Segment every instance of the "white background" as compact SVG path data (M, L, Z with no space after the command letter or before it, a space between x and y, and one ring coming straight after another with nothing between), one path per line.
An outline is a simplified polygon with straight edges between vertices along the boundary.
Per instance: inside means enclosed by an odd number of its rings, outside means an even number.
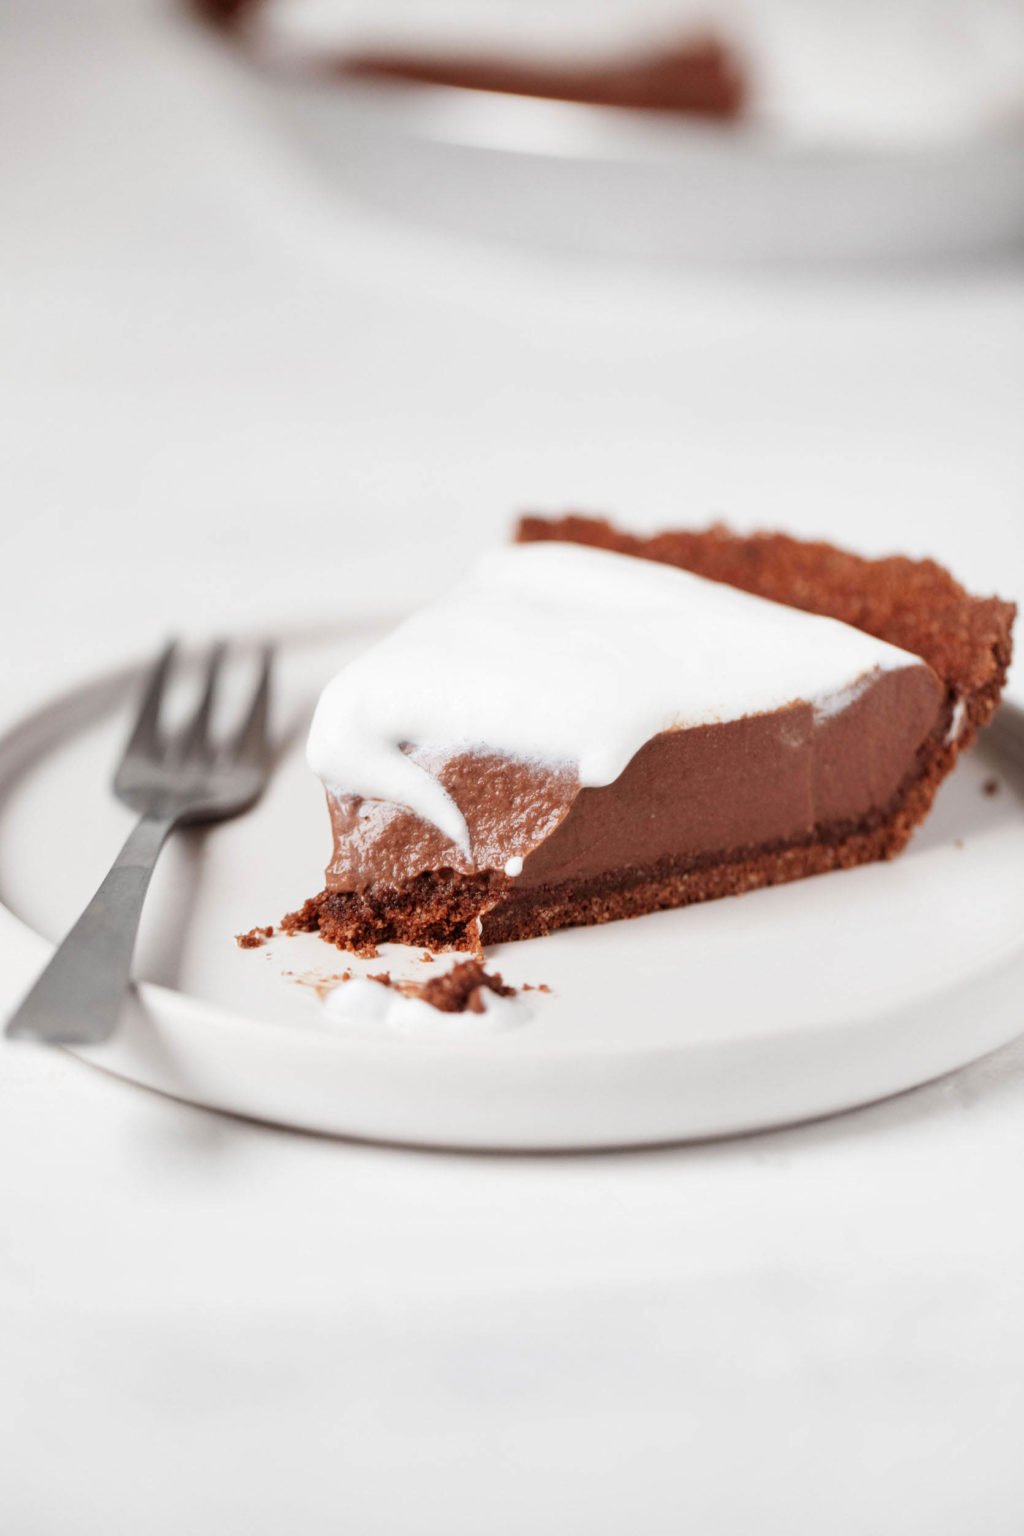
M221 1119L109 1081L58 1054L0 1048L0 1529L8 1536L234 1535L474 1536L869 1532L1018 1533L1024 1524L1024 1220L1024 1043L926 1090L822 1125L712 1146L623 1156L511 1159L421 1154L323 1142ZM520 507L607 509L638 525L712 518L830 535L867 551L935 552L975 588L1024 594L1024 276L1020 266L856 276L693 276L460 245L384 220L323 185L243 76L164 5L10 0L0 16L0 530L0 681L6 711L104 663L150 649L161 635L332 616L382 544L401 558L434 536L424 581L499 537Z

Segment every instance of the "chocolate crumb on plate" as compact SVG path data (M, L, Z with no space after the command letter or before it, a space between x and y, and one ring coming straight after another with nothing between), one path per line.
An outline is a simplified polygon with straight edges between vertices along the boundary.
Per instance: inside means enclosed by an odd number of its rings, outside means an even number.
M236 942L239 947L245 949L252 949L261 947L268 940L273 937L274 931L273 925L261 927L257 926L245 933L236 935Z
M499 997L509 998L516 995L516 988L506 985L500 974L487 972L478 960L467 960L459 963L446 972L422 982L394 980L388 971L370 974L365 979L395 990L407 997L423 1001L441 1012L458 1013L467 1011L481 1013L485 1008L484 994L488 991ZM343 979L351 979L350 972Z
M281 973L285 979L311 991L322 1001L339 984L351 980L353 976L351 969L347 968L342 972L325 975L316 972L308 973L298 973L288 970Z
M484 993L488 991L497 996L507 998L515 996L516 989L504 983L500 974L487 972L478 960L468 960L459 963L450 970L423 983L409 984L402 989L408 995L414 996L443 1012L483 1012L485 1007Z

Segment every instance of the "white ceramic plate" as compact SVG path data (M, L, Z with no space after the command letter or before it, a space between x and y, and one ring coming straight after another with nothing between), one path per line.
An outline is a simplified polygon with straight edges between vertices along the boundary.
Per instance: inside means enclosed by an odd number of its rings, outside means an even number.
M198 1104L316 1131L418 1144L486 1148L592 1148L728 1134L830 1113L917 1085L997 1047L1024 1027L1024 806L991 744L964 762L942 792L932 817L902 860L694 908L498 948L490 960L512 983L547 983L552 992L531 994L533 1015L519 1027L498 1033L432 1031L428 1037L330 1023L315 986L344 967L345 958L309 935L243 952L233 935L276 918L317 889L329 835L320 793L302 762L301 733L317 690L333 667L370 638L372 623L317 641L295 639L283 647L276 721L286 740L281 766L258 809L233 823L173 840L157 873L140 940L137 973L143 981L112 1044L81 1055L112 1073ZM105 790L127 724L133 667L72 691L0 735L0 950L5 956L2 1003L13 1003L103 875L131 820ZM428 974L418 953L394 949L377 963L354 962L354 969ZM1001 791L983 793L993 774Z
M293 137L329 180L397 214L463 236L554 250L710 264L899 262L989 256L1019 248L1024 238L1024 132L1017 126L950 142L883 146L805 142L759 123L731 128L640 113L461 89L327 81L269 68L266 77Z

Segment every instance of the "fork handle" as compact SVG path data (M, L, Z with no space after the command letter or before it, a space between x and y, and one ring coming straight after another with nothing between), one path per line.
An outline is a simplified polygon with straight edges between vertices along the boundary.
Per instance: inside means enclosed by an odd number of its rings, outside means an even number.
M104 881L6 1026L8 1036L57 1044L96 1045L109 1038L115 1028L130 980L131 961L144 900L159 853L174 824L174 818L143 816L133 829Z

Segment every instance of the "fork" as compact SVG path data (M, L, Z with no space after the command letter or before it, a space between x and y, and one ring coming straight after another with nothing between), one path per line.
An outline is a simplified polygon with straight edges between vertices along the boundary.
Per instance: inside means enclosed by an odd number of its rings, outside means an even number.
M149 674L135 722L113 782L114 794L140 817L99 889L6 1026L8 1036L57 1044L96 1045L111 1037L130 981L130 966L143 904L157 858L169 834L177 827L225 820L252 806L263 790L269 773L268 718L272 649L264 647L258 681L241 725L230 742L218 747L211 738L211 717L227 647L215 644L207 657L199 701L189 721L173 736L161 731L160 719L177 648L172 640Z

